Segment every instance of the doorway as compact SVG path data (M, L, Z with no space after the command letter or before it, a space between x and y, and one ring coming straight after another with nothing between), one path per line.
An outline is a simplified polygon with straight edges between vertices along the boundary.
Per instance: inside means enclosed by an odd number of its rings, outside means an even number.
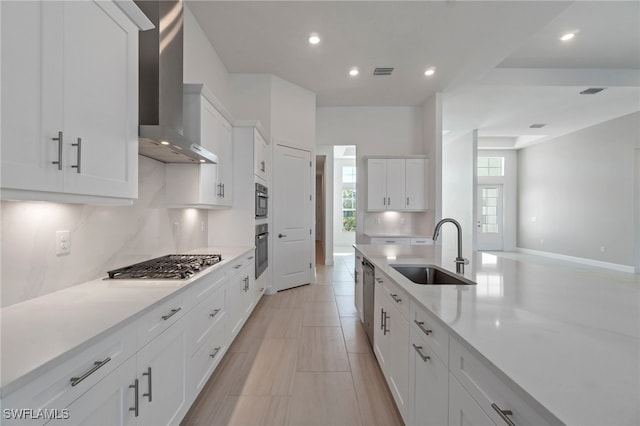
M326 196L326 155L316 155L316 170L315 174L316 190L316 201L315 248L316 264L325 265L325 247L326 243L325 232L325 225L326 221L325 217L326 203L325 194Z
M503 185L498 184L492 185L478 185L477 189L477 214L478 214L476 231L477 250L486 250L503 251L504 232L503 207Z
M333 170L333 195L334 199L333 220L333 250L334 256L343 256L350 255L354 253L353 245L356 241L355 237L356 233L356 218L357 198L356 187L357 179L356 156L356 146L352 145L337 145L333 147L333 161L334 165Z

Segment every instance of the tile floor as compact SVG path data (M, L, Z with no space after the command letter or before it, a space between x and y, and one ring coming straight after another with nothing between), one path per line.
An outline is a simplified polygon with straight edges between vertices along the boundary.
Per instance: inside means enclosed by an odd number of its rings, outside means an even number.
M263 297L182 423L188 425L401 425L402 422L355 311L353 276L354 257L353 253L334 257L334 266L318 265L315 283Z

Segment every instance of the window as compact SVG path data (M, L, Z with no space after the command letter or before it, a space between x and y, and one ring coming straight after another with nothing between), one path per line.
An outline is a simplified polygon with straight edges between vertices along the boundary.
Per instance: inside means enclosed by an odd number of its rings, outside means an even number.
M478 157L477 168L477 174L479 177L494 176L504 176L504 157Z
M346 166L342 168L342 182L345 183L356 183L356 167L352 167Z
M356 227L356 190L353 188L345 188L342 192L342 209L343 227L343 231L354 232Z
M498 198L499 196L497 188L482 188L482 193L481 232L486 233L499 233L498 220Z

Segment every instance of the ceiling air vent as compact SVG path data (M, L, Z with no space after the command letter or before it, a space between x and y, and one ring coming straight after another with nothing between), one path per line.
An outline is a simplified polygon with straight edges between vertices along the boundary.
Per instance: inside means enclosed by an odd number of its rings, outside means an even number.
M539 128L542 128L546 126L546 124L538 123L536 123L531 125L528 127L537 129Z
M604 88L589 88L579 93L582 94L589 95L596 94L604 90Z
M392 71L393 73L394 68L390 67L378 67L374 69L373 75L376 76L386 76L391 75Z

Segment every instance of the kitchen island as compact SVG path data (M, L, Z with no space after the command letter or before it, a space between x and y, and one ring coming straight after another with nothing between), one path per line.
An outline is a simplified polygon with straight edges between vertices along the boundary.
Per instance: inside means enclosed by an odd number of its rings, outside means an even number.
M640 275L517 255L475 252L465 268L464 277L478 285L416 285L395 270L392 265L432 264L454 272L455 249L441 246L378 246L357 244L355 249L373 264L377 274L385 275L410 297L411 303L428 310L449 333L451 340L460 342L488 365L494 373L541 412L549 423L613 425L640 424ZM457 368L452 355L449 361L449 369Z

